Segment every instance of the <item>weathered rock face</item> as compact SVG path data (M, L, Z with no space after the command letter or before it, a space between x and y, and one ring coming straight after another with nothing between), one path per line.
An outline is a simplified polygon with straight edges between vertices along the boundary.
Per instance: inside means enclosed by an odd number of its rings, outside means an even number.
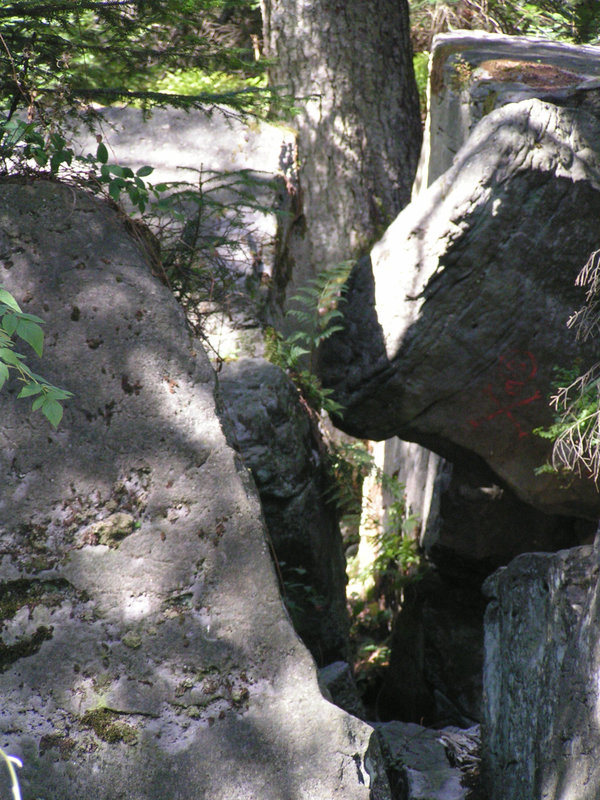
M30 185L4 184L0 187L0 279L29 310L47 319L46 354L40 372L74 392L57 433L14 398L18 386L0 396L0 542L2 746L23 759L22 781L28 797L90 798L260 800L388 797L385 778L369 779L379 766L368 750L372 729L325 701L319 693L314 664L284 614L265 539L255 489L224 436L214 405L214 374L197 342L189 339L182 313L167 290L154 280L139 250L112 211L69 187L39 181Z
M432 730L413 723L390 722L376 726L391 779L393 800L474 800L475 796L471 791L478 785L479 759L479 731L477 727L464 731L454 728Z
M596 46L575 45L535 38L486 33L482 31L454 31L434 37L430 69L429 104L424 144L415 189L429 185L452 166L453 159L475 125L489 112L504 105L534 97L562 105L575 106L583 102L597 103L600 86L600 52Z
M596 755L599 746L597 722L598 694L598 551L596 547L584 546L552 554L524 554L490 577L484 587L490 599L486 614L484 689L483 766L486 789L490 800L593 800L600 790L600 775Z
M73 120L72 146L76 154L96 153L96 133L100 134L109 150L110 161L135 170L148 164L154 171L146 180L152 184L178 182L177 191L197 189L201 182L205 198L228 209L225 214L205 203L199 215L197 203L189 200L182 202L188 223L183 226L164 213L160 221L161 238L169 250L181 236L180 247L188 253L208 241L222 240L213 263L211 290L198 309L202 315L203 332L222 359L261 351L262 339L257 330L268 290L266 278L272 276L281 219L288 219L290 199L283 176L294 153L295 135L288 129L255 120L252 126L234 117L224 108L215 108L210 115L200 110L154 109L149 117L142 109L109 107L98 110L93 134L81 125L81 119ZM166 235L165 224L169 225L170 234Z
M358 263L351 277L345 315L346 332L327 340L321 364L326 384L334 389L346 410L338 425L351 434L376 438L399 437L416 441L457 460L466 450L479 456L524 499L548 512L596 515L600 499L590 482L574 481L566 488L550 475L536 476L533 470L548 458L548 443L531 434L533 429L551 420L548 404L554 365L569 366L580 356L584 366L596 358L591 348L582 347L565 327L566 320L583 299L572 284L591 252L598 246L597 223L600 213L600 122L585 111L560 108L534 99L507 105L483 118L457 156L454 165L400 215L369 257Z
M346 575L342 540L333 503L326 503L327 491L332 489L320 436L299 398L297 389L281 369L261 359L242 359L224 366L219 376L220 388L226 404L226 413L233 426L234 435L245 463L251 470L258 488L265 520L280 568L288 603L296 629L320 666L349 657L348 646L349 621L345 598Z
M329 698L339 707L360 719L367 719L366 710L361 699L350 665L346 662L337 661L319 669L319 683L325 696Z

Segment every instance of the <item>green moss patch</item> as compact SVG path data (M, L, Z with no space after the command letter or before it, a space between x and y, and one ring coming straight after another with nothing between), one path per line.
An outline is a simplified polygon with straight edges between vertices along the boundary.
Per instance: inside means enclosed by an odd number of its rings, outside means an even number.
M110 744L115 744L121 742L126 744L133 745L137 743L138 738L136 730L130 725L122 721L118 713L108 708L101 708L87 711L80 720L84 726L92 729L98 738Z

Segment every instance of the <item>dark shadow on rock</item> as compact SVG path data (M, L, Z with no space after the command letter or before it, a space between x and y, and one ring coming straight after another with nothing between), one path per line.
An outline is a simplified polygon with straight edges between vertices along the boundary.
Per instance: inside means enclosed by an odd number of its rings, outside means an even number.
M245 358L223 366L218 381L224 404L224 417L230 423L232 440L238 448L257 485L267 528L278 563L283 595L297 631L320 667L336 661L349 659L349 620L346 604L346 584L345 561L337 511L332 499L333 481L329 472L325 447L314 416L301 401L296 387L280 368L261 359Z
M479 587L451 581L431 570L406 589L403 607L394 625L391 643L391 660L377 702L377 718L384 721L396 720L440 727L447 725L468 727L481 720L481 677L483 665L483 618L485 602Z

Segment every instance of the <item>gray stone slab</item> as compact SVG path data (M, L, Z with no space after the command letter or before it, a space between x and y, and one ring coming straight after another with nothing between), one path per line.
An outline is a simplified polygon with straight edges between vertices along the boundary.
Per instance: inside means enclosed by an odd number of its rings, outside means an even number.
M600 88L600 48L592 45L574 45L530 37L518 37L474 31L455 31L437 35L433 40L430 72L428 117L416 189L424 189L451 167L454 158L476 124L489 112L506 104L534 97L560 103L575 101L582 91L597 93Z
M369 750L372 729L322 699L314 664L292 629L281 603L253 483L225 439L214 399L214 374L198 341L190 338L182 311L166 288L153 278L146 259L114 211L70 187L42 181L0 186L0 279L27 310L46 319L46 351L41 365L32 357L33 368L74 393L57 432L15 396L20 386L14 383L0 393L0 640L1 746L25 762L20 773L25 797L71 800L259 800L390 799L375 747ZM100 532L112 531L102 544Z

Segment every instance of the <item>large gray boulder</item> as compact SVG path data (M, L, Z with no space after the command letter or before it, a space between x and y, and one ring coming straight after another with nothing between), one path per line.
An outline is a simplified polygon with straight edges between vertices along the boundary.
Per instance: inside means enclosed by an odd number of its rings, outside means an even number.
M600 497L591 482L574 480L567 486L551 475L536 475L534 470L548 459L549 444L531 432L552 419L548 405L554 366L569 367L580 357L584 368L595 360L594 346L582 346L565 327L568 317L582 302L581 292L573 286L576 276L597 244L597 222L600 212L600 121L588 112L530 99L493 111L477 125L452 167L400 214L370 255L354 267L344 308L346 331L327 340L322 357L323 376L346 410L338 423L347 433L379 439L396 436L421 443L457 461L467 452L482 460L522 498L545 511L595 516L600 508Z
M600 48L592 45L576 45L535 37L524 37L475 31L462 30L435 35L432 45L428 99L428 114L420 163L415 186L417 190L429 185L451 167L455 156L476 124L491 111L504 105L533 97L562 105L574 106L586 102L595 103L600 89Z
M198 342L189 337L182 312L168 291L153 278L143 256L116 213L70 187L41 181L0 186L0 279L28 310L46 318L46 354L38 370L74 393L57 432L15 398L18 384L0 394L0 543L2 747L22 759L24 796L74 800L107 799L306 800L389 797L371 742L372 729L324 700L319 691L314 663L292 629L280 600L253 482L225 438L215 406L213 372Z
M219 384L234 438L246 465L252 472L259 492L268 532L277 558L287 604L297 631L320 666L349 658L349 617L346 605L346 577L343 544L332 494L333 484L329 472L325 447L314 417L302 402L297 389L282 369L262 359L244 358L224 365L219 375Z
M479 771L479 729L475 727L465 730L449 727L439 730L428 729L417 724L394 721L376 725L392 786L393 800L467 800L475 796L470 791L478 785Z
M450 168L456 155L478 122L495 108L534 97L560 105L594 107L600 94L600 47L579 46L537 38L510 36L479 31L452 31L434 37L430 59L427 118L419 168L413 192L416 196ZM442 572L475 572L484 577L522 552L559 549L581 543L578 522L542 513L522 501L484 465L473 461L451 463L415 444L394 438L385 445L385 470L405 484L408 504L422 522L422 544L427 554Z
M484 719L482 731L484 784L490 800L589 800L599 797L600 775L596 756L600 742L597 723L598 693L598 548L590 545L550 554L523 554L487 580L484 590L490 599L485 620Z

